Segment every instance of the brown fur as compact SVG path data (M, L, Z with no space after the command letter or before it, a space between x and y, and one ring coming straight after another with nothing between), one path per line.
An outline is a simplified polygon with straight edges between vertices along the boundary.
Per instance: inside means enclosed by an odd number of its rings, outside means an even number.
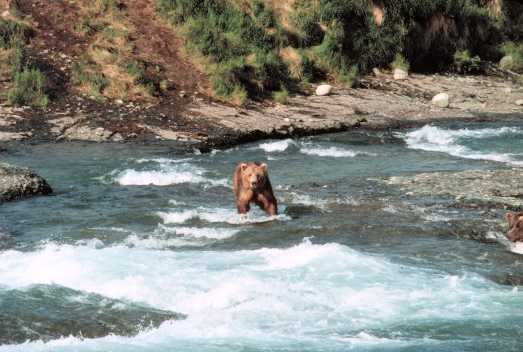
M506 236L509 241L516 242L523 242L523 211L518 213L506 213L506 219L509 225L509 229Z
M233 177L233 186L238 213L245 214L250 210L250 203L253 202L266 212L269 216L277 215L277 201L273 193L272 187L269 179L267 165L257 162L250 162L248 163L239 163L235 169Z

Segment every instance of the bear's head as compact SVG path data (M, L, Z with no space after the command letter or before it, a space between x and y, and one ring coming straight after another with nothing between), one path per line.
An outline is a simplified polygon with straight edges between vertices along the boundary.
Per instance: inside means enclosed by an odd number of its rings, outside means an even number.
M509 225L509 229L506 238L511 241L516 242L523 241L523 213L507 213L506 216Z
M263 163L256 162L254 163L244 163L240 164L242 176L242 182L244 186L252 190L260 190L265 186L268 175L268 168L267 164Z

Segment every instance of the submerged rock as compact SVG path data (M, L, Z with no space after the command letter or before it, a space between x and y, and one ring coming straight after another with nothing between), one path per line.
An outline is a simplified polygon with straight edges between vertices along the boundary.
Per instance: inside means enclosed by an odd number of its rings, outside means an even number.
M393 177L387 180L388 184L399 186L405 192L413 195L434 196L450 196L454 198L456 204L460 204L467 207L506 208L516 210L523 208L523 173L521 169L504 169L500 170L481 170L458 172L446 172L424 173L411 176L407 176Z
M4 201L8 201L39 195L47 195L53 193L52 189L44 179L29 169L25 168L15 167L4 163L0 163L0 203Z
M11 290L0 290L0 299L2 306L0 313L0 344L15 344L38 340L47 341L58 338L71 336L86 338L97 338L111 334L127 336L133 336L146 329L158 327L163 321L185 319L184 315L168 311L157 309L120 300L112 299L99 295L75 290L55 285L35 285L28 288Z

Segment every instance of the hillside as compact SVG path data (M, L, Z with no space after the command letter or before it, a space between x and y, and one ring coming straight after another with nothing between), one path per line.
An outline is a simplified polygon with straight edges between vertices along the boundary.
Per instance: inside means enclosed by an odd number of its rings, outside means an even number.
M365 77L377 69L385 72L397 68L415 73L485 74L505 56L504 71L516 84L523 65L523 5L520 1L486 0L391 1L373 0L289 0L283 1L207 0L0 0L0 99L5 116L30 117L33 132L47 138L51 132L40 133L33 116L54 117L54 134L67 139L81 135L83 131L65 131L88 121L92 128L105 118L104 127L119 132L118 139L154 131L156 127L168 125L180 135L197 133L200 128L193 107L202 103L223 107L283 104L311 91L316 84L327 81L341 88L365 88ZM13 117L13 121L3 124L16 131L23 123ZM33 106L20 111L9 107ZM107 133L101 131L101 139L107 138ZM219 124L205 129L223 128Z

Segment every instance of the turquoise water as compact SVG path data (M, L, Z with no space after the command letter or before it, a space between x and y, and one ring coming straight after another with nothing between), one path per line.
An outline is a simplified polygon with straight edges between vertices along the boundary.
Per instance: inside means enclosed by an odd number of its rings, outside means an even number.
M56 195L1 205L0 210L0 316L0 351L418 351L520 351L523 346L523 294L515 287L504 285L507 277L523 277L523 257L508 251L502 243L473 241L456 235L456 228L473 231L476 223L485 219L493 223L504 215L502 210L486 211L449 208L450 199L431 197L406 197L400 190L383 182L385 177L435 171L455 171L521 167L523 160L523 123L429 126L388 136L378 132L344 133L297 140L265 141L203 155L186 152L174 144L141 145L48 144L11 146L3 156L8 162L33 167L52 184ZM233 167L241 160L266 161L282 214L269 219L257 209L245 220L235 213L231 185Z

